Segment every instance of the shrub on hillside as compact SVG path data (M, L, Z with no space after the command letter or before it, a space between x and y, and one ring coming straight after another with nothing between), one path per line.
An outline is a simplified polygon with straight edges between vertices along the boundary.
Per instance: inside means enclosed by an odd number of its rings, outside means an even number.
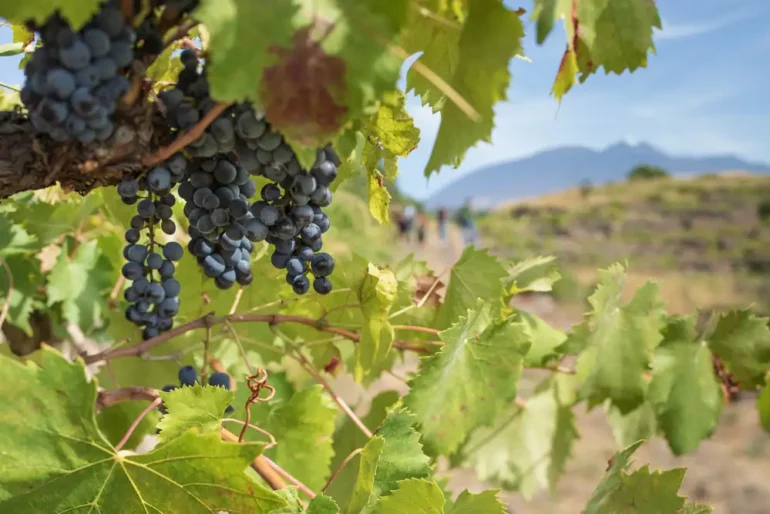
M633 168L627 175L628 180L647 180L664 178L669 177L669 173L661 167L650 165L640 165Z

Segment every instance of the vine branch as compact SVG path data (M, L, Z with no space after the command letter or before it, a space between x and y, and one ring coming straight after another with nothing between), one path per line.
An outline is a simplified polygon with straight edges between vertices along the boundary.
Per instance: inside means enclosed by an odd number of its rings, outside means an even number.
M229 316L216 316L212 313L203 316L150 339L140 342L135 345L106 350L98 353L82 356L86 364L128 356L139 356L160 344L190 331L219 324L232 323L267 323L271 325L286 323L300 324L311 327L319 331L339 335L356 343L360 342L360 335L352 331L333 326L325 322L320 322L312 318L294 315L270 314L237 314ZM424 353L430 352L429 348L411 344L404 341L394 341L393 347L400 349ZM433 329L425 329L426 333L433 333ZM405 326L401 328L416 328ZM435 343L425 342L430 345Z
M217 103L210 111L189 130L174 140L171 144L158 149L143 160L143 164L148 167L163 162L177 152L181 150L194 141L202 136L205 130L212 122L216 120L219 116L228 106L228 104L222 103Z

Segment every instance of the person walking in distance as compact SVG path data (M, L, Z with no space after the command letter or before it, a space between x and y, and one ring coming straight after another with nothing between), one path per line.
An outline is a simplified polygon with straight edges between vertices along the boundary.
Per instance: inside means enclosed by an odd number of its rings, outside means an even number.
M443 206L441 206L438 211L437 215L438 231L439 238L442 242L446 241L447 237L447 220L448 216L447 209Z
M411 230L413 226L414 222L415 212L415 208L412 204L405 206L403 220L404 218L405 237L407 241L411 241Z
M416 218L417 228L416 226L417 234L417 238L419 246L423 247L425 243L426 229L428 220L423 208L419 208L417 214Z
M469 245L476 242L476 227L473 218L472 205L471 200L469 197L458 213L458 222L462 230L464 244Z

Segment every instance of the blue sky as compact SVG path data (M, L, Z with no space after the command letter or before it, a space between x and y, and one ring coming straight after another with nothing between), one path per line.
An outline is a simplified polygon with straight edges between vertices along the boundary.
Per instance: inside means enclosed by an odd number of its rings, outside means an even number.
M426 198L442 186L481 166L520 157L555 146L578 145L599 149L618 141L646 142L672 153L686 154L733 153L752 160L770 161L770 0L734 0L732 9L727 9L725 0L657 0L663 21L663 30L656 35L657 55L652 55L647 69L621 76L596 75L568 93L560 107L550 95L550 89L565 43L563 31L558 27L542 47L535 44L532 27L528 25L524 50L532 62L515 59L511 64L512 79L507 101L498 105L492 144L482 144L469 151L460 169L445 168L428 181L423 174L439 124L439 118L410 94L407 107L422 131L422 145L400 163L399 186L416 198ZM15 58L0 58L0 81L15 84L23 81ZM0 43L10 41L10 30L0 27ZM531 9L531 2L527 0L516 3Z

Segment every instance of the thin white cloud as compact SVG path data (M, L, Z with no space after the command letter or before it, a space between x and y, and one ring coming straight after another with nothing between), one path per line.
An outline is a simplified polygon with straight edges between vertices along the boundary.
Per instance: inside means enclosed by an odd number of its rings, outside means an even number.
M691 23L669 23L664 19L662 22L662 30L656 32L655 40L674 40L688 38L707 34L721 29L755 15L757 13L753 10L743 9L734 13L703 21Z

